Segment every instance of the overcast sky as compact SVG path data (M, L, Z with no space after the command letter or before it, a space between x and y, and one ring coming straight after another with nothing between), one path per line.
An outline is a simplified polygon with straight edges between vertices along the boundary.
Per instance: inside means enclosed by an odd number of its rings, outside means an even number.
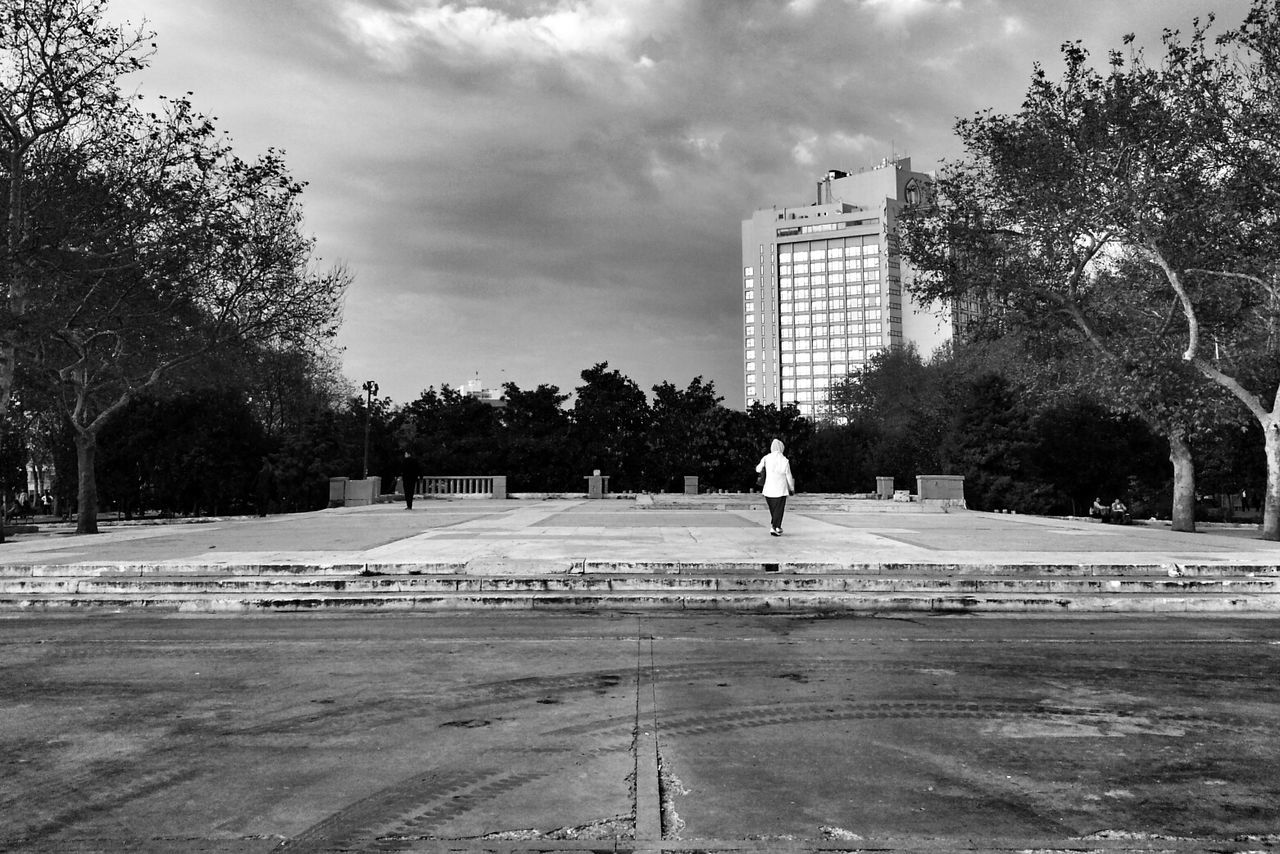
M1189 29L1192 18L1215 11L1220 30L1240 23L1246 0L492 0L110 0L109 15L154 29L158 49L148 70L125 83L147 95L193 93L194 104L230 133L242 156L280 147L295 176L310 183L303 197L308 225L326 262L344 262L354 275L341 336L346 376L356 384L372 378L399 404L430 386L460 386L478 375L485 386L554 384L569 393L584 369L604 360L646 389L666 379L682 387L697 375L713 381L729 406L741 407L740 224L757 208L810 202L816 180L831 167L856 172L896 153L923 170L960 155L952 129L955 119L985 108L1016 110L1036 60L1057 76L1061 42L1082 38L1100 64L1128 31L1155 53L1163 27Z

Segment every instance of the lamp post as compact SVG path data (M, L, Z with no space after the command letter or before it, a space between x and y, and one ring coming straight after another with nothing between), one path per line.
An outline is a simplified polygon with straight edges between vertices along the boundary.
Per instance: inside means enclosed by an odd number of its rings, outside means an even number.
M367 480L369 475L368 457L369 447L369 438L371 418L372 397L378 393L379 387L375 381L371 380L363 382L362 389L367 392L366 415L366 423L364 437L363 472L363 479Z

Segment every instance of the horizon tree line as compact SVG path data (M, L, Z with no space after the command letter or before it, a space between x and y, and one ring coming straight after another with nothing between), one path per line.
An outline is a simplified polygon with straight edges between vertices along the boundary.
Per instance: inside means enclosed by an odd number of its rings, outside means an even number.
M609 475L614 492L680 492L686 475L697 475L702 491L752 491L755 465L776 436L785 442L802 493L873 493L877 477L891 476L899 488L912 488L916 474L964 474L971 509L1082 516L1094 497L1122 497L1139 516L1170 516L1172 483L1163 442L1141 419L1113 411L1084 395L1045 394L1003 371L1009 344L945 349L926 362L911 346L884 351L858 375L838 385L828 420L809 421L792 405L727 409L712 383L697 377L682 387L663 381L647 392L604 362L585 370L573 397L546 383L529 390L508 382L502 409L447 386L400 405L385 397L368 400L335 374L293 373L294 399L265 400L256 381L201 386L173 395L142 396L125 407L104 433L98 467L102 501L122 514L213 515L257 512L262 464L271 464L270 512L317 510L327 506L330 476L361 476L366 422L369 426L369 466L387 494L394 490L400 456L407 450L419 457L429 475L507 475L509 492L583 493L585 478L596 468ZM1248 426L1230 425L1197 443L1203 491L1216 495L1261 494L1257 439ZM61 484L72 485L77 461L69 425L51 439ZM75 490L61 486L61 502L75 501ZM281 409L293 414L285 421L270 421ZM1197 512L1205 519L1211 508L1202 502Z

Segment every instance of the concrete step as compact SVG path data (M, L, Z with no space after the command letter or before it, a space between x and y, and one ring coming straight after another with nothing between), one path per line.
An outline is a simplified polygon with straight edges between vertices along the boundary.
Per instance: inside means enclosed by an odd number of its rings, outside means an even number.
M29 611L154 609L206 613L268 611L366 610L385 611L446 611L488 609L525 610L713 610L807 613L904 611L952 613L998 612L1005 613L1265 613L1271 616L1280 611L1280 594L1195 593L1191 594L1144 593L1041 595L1025 592L967 594L917 593L805 592L797 591L747 592L674 590L670 591L633 591L402 593L394 592L344 593L160 593L145 591L111 594L42 593L0 597L0 609Z
M851 575L935 577L1092 578L1280 578L1280 565L1174 563L1037 563L1015 562L948 563L832 561L767 563L755 560L695 561L535 559L504 558L471 561L421 562L282 563L154 562L0 565L0 580L31 578L181 577L188 576L237 577L282 577L313 576L354 577L475 576L518 577L577 575L751 575L771 570L800 575Z
M964 513L968 511L952 502L927 500L898 501L876 498L864 495L841 495L799 493L788 497L787 512L844 512L893 514L948 513ZM639 509L674 510L690 510L727 509L767 513L767 504L764 497L758 493L706 493L696 496L666 494L638 497L634 505Z
M1280 611L1280 574L1221 574L1186 577L1117 574L1102 576L1038 574L1037 567L1022 567L1022 574L945 576L903 571L897 573L758 571L603 572L498 576L442 573L372 575L349 570L344 576L330 571L304 573L291 567L288 572L242 573L147 572L52 576L33 575L0 577L0 610L111 608L156 608L187 611L357 609L450 610L474 608L653 609L712 609L800 611L1198 611Z
M343 593L349 595L369 593L482 593L681 592L769 593L778 592L885 592L1073 594L1088 593L1196 594L1201 593L1280 594L1280 577L1149 578L1133 577L1048 578L972 577L942 578L914 576L852 575L797 575L772 573L755 575L681 575L661 576L632 574L517 577L449 576L336 576L332 575L246 576L179 576L39 577L0 579L0 596L45 593L70 593L92 595L139 592L164 593Z

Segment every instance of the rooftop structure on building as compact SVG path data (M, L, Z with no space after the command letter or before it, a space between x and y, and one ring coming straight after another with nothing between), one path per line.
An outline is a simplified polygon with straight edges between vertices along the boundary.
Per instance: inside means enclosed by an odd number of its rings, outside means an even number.
M915 301L904 286L911 277L897 250L896 217L904 205L924 199L935 177L930 173L912 171L909 158L898 158L855 174L833 169L817 182L814 201L799 206L762 208L742 223L743 369L745 402L782 405L794 402L805 416L823 418L830 383L862 369L879 351L896 344L914 343L926 357L953 336L959 319L950 305L937 311Z
M484 402L496 408L505 408L507 403L501 389L485 388L478 376L466 382L462 390L465 396Z

